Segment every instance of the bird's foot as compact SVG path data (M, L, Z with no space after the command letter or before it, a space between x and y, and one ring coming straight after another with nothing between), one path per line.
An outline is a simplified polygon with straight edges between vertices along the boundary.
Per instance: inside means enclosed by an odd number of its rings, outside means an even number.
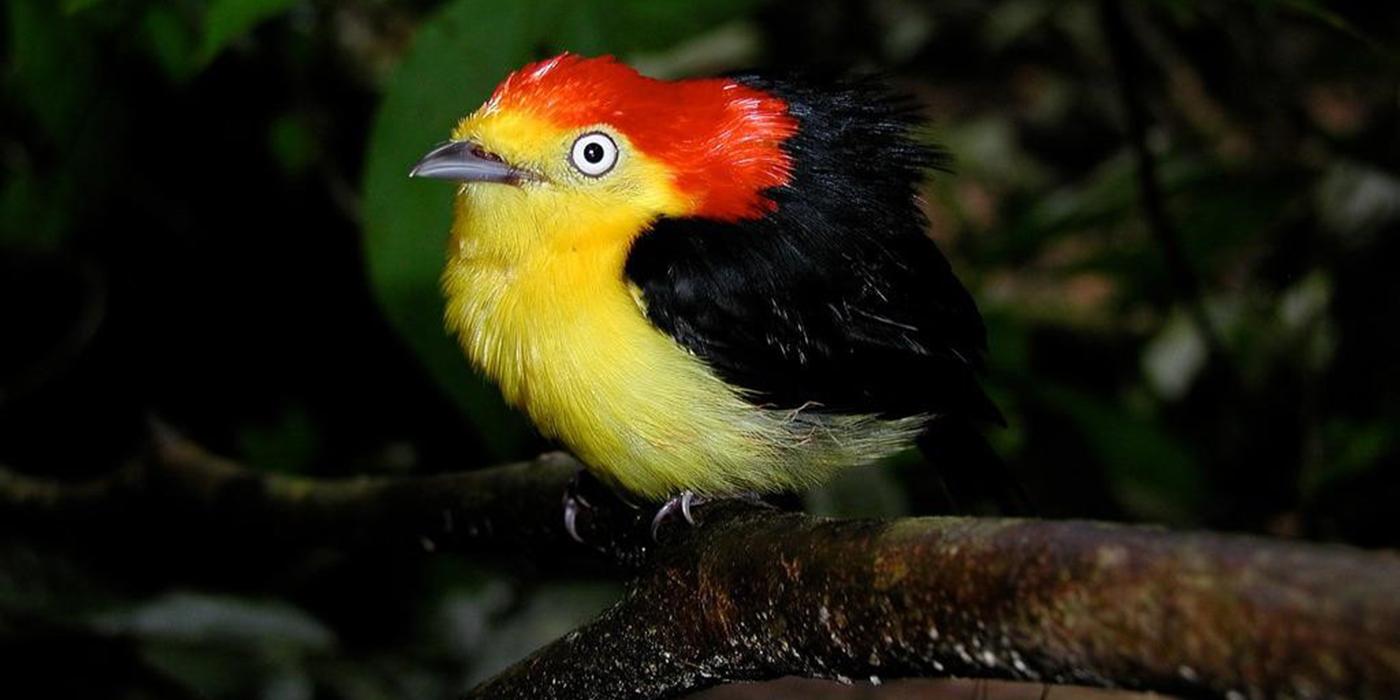
M658 534L661 527L668 518L677 513L691 526L698 525L692 509L720 499L699 495L687 489L664 503L656 513L651 524L651 536L653 541L657 541ZM725 496L724 498L738 500L746 503L771 509L776 507L763 499L762 495L756 492L741 492Z
M586 469L578 469L563 491L562 498L563 527L572 540L597 549L602 543L591 542L584 537L585 532L592 533L623 522L645 522L646 512L642 506L633 501Z
M583 509L591 509L592 505L583 493L583 479L587 478L585 471L579 470L566 487L563 496L563 517L565 530L572 539L581 544L587 544L577 531L577 519L579 512Z
M696 522L692 512L692 508L703 504L709 500L704 497L700 496L689 490L685 490L662 505L654 517L651 524L651 538L656 541L661 526L668 517L675 513L679 512L683 518L689 525L694 526Z

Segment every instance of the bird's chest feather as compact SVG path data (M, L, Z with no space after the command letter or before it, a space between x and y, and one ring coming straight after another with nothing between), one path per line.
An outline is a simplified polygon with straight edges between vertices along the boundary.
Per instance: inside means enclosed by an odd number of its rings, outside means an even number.
M447 321L476 367L498 384L508 402L525 410L544 434L562 439L583 461L630 490L649 496L666 496L684 485L704 485L704 477L688 472L702 468L721 452L744 454L751 439L745 428L754 410L738 393L651 323L623 274L628 245L624 242L578 240L514 251L492 248L493 231L457 230L456 245L442 280L448 300Z
M588 411L597 416L605 406L596 404L625 404L629 397L619 370L637 363L637 354L651 342L649 329L619 276L611 273L617 251L590 250L535 257L509 264L490 258L456 258L450 263L443 282L449 299L448 324L457 332L472 362L499 385L508 401L548 420L564 419L569 412Z

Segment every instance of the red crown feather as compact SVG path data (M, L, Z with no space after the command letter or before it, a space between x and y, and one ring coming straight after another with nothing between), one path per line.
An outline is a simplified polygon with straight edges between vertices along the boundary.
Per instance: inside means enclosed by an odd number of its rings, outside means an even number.
M624 134L636 148L671 168L676 187L695 201L694 215L726 221L761 217L777 208L764 192L789 182L792 158L781 148L784 141L795 133L798 126L783 100L725 78L666 81L649 78L610 57L587 58L567 53L523 67L509 76L495 90L485 108L528 111L565 129L607 124Z

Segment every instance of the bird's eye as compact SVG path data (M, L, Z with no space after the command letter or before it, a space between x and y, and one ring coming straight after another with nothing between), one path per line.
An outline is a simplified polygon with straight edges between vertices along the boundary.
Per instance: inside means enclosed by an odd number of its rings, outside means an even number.
M599 177L609 172L616 163L618 155L618 146L607 134L600 132L592 132L581 136L573 144L570 157L573 166L582 173L590 177Z

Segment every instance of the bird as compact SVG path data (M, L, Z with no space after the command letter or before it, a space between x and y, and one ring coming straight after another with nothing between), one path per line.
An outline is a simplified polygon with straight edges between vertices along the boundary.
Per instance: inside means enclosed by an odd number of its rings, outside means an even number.
M930 236L918 192L931 171L948 167L950 156L921 136L925 125L914 102L875 77L818 78L760 73L668 80L647 77L613 57L564 53L517 69L412 168L411 176L457 182L443 284L446 324L474 365L546 436L560 441L600 480L621 494L664 505L657 517L699 501L735 495L799 491L823 483L845 468L870 463L920 444L942 472L970 474L972 483L1004 470L981 431L1004 420L981 386L987 348L985 325L974 301Z

